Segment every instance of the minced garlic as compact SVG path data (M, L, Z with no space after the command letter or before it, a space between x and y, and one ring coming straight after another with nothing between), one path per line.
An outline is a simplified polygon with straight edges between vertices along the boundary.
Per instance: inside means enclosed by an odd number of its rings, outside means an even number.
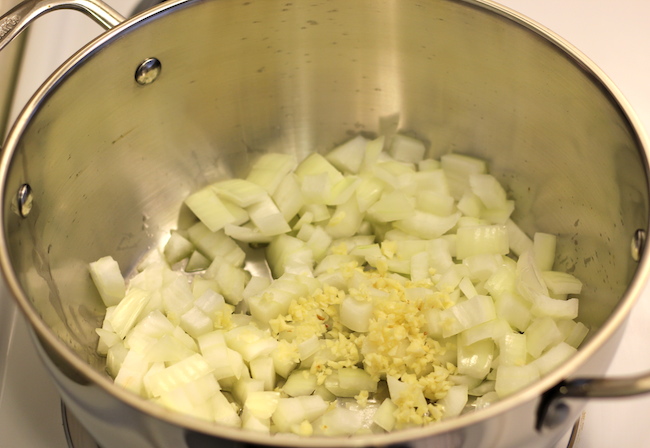
M311 296L294 300L289 307L288 313L269 322L275 337L287 337L296 345L316 335L323 340L323 350L314 355L309 372L317 376L317 384L322 385L328 377L341 368L360 367L378 382L388 375L400 378L423 392L425 397L433 401L443 398L452 384L448 378L456 367L440 360L447 350L456 348L444 346L438 341L428 336L426 329L425 311L432 308L443 309L451 302L446 291L438 291L432 288L431 282L414 282L398 279L393 275L381 270L368 270L354 264L347 264L339 267L347 279L354 278L357 285L345 291L332 286L317 289ZM368 331L363 333L351 331L340 323L339 306L348 295L361 302L373 301L373 312ZM417 406L410 400L397 401L396 421L400 424L422 424L440 419L441 411ZM360 405L366 406L371 395L366 391L362 391L354 397ZM381 248L387 254L391 254L390 245Z

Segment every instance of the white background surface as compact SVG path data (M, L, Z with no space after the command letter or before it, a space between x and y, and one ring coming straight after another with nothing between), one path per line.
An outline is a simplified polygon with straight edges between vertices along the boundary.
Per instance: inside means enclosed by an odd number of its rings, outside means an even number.
M582 51L610 77L629 101L646 129L650 130L650 44L650 0L502 0L501 3L541 23ZM63 448L67 446L62 428L58 398L35 355L27 337L24 323L4 294L0 294L0 448L28 447L33 448ZM102 30L82 14L71 12L56 12L38 20L31 28L27 50L28 57L24 64L13 117L37 87L64 60ZM587 407L576 448L608 448L616 446L631 448L650 448L650 396L620 400L593 400ZM631 316L621 346L609 371L610 375L634 374L650 369L650 358L646 341L650 340L650 290L638 303ZM126 16L136 2L131 0L107 0L111 5Z

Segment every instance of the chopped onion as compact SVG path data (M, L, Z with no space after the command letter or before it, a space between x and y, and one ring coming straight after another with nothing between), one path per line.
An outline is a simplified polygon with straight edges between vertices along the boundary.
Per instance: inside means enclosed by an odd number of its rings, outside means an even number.
M288 432L303 436L316 435L338 436L373 431L391 431L432 423L483 408L527 386L571 358L590 330L577 320L582 282L571 274L553 270L558 237L539 232L530 237L511 218L515 205L481 158L448 153L437 160L423 158L428 148L419 140L398 134L371 140L358 135L325 154L313 153L298 162L293 155L269 153L256 158L246 178L221 179L189 195L185 202L198 220L185 229L172 231L162 251L150 255L126 283L115 259L106 256L89 265L90 274L107 309L101 328L97 328L99 354L106 357L106 368L115 383L174 411L222 424L265 433Z

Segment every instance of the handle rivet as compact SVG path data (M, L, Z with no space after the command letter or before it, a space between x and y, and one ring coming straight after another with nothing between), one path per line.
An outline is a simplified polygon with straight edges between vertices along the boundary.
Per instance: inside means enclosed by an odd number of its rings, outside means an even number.
M159 60L155 58L148 58L140 64L136 70L135 77L136 82L141 85L147 85L153 83L157 79L160 74L162 66Z
M549 428L553 428L558 426L562 424L569 416L570 410L569 406L565 403L560 401L553 404L549 409L544 420L544 426Z
M634 234L631 244L631 255L634 261L639 261L643 250L645 245L646 237L646 232L642 229L637 229Z
M13 208L15 213L24 219L31 212L33 203L33 197L32 190L29 184L22 184L19 188L13 202Z

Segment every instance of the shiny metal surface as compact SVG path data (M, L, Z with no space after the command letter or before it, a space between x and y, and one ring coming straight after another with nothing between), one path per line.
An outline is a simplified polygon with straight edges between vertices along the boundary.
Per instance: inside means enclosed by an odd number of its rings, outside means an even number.
M12 97L19 69L24 44L21 40L9 49L0 53L0 139L4 139L9 118L9 110L11 105ZM15 6L18 2L14 0L0 0L0 11L4 12Z
M574 49L531 22L484 1L412 0L330 1L325 3L249 2L222 1L175 2L155 8L108 31L55 73L19 118L2 160L4 242L0 256L9 284L36 332L34 339L67 404L103 447L204 446L218 437L225 446L252 444L304 446L305 442L291 437L272 438L210 425L167 412L114 387L103 372L103 360L95 355L93 331L103 317L102 307L86 273L86 263L111 253L128 271L183 218L178 209L187 193L217 178L241 174L251 159L263 151L291 151L302 157L312 151L325 151L359 132L378 134L383 123L397 117L398 128L428 141L430 157L453 151L484 157L518 203L518 219L526 230L559 234L561 267L577 274L586 284L580 319L592 328L590 339L575 357L538 383L484 411L430 427L386 435L337 440L309 439L310 446L380 446L401 443L416 447L432 446L475 447L549 446L568 429L583 404L571 401L565 423L536 433L535 415L540 395L564 378L602 374L616 347L624 320L648 275L647 254L641 253L639 265L630 256L629 243L636 230L648 228L648 188L645 140L625 102L604 75ZM157 57L165 68L154 84L143 86L134 81L133 72L146 57ZM24 182L33 188L33 209L24 220L9 212L11 199Z
M109 29L124 21L124 17L108 5L99 0L25 0L14 7L0 17L0 51L5 47L23 31L26 29L31 22L46 13L57 10L64 9L77 10L87 15L92 18L99 24L105 28Z
M135 78L139 85L145 85L153 83L158 77L162 69L162 66L159 60L155 58L148 58L139 65L136 71Z
M637 230L634 234L631 244L631 256L635 261L639 261L645 245L646 241L646 234L645 230L641 229L637 229Z

